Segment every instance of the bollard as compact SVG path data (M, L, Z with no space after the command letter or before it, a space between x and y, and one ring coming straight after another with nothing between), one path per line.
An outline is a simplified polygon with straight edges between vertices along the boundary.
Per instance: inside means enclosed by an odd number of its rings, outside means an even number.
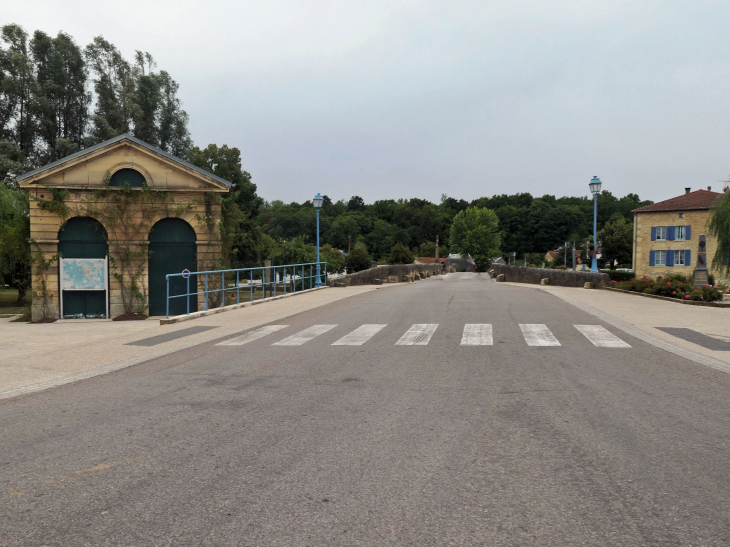
M584 289L594 289L594 283L592 282L585 282L584 285Z
M542 278L540 284L543 285L549 285L549 278Z
M496 282L504 282L505 280L505 275L503 274L498 274L496 278Z

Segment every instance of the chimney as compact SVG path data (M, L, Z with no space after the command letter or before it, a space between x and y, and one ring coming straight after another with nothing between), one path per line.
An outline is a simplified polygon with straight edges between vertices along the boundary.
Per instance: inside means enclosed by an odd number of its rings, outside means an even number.
M685 189L685 193L688 194L690 193L691 189L690 187L686 187Z
M707 189L709 191L711 191L711 186L708 186Z

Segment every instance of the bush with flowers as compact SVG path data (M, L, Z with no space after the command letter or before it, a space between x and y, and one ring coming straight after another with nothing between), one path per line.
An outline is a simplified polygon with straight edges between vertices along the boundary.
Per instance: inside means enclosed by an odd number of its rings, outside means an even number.
M695 287L692 281L680 274L670 274L670 275L651 278L645 276L641 278L622 282L611 281L608 286L618 289L685 300L710 302L723 300L723 291L717 287L710 285Z

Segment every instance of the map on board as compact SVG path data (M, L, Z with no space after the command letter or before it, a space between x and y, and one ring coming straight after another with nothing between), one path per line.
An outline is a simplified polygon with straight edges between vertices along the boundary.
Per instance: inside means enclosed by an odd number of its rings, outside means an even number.
M106 286L106 259L62 259L62 286L64 290L105 290Z

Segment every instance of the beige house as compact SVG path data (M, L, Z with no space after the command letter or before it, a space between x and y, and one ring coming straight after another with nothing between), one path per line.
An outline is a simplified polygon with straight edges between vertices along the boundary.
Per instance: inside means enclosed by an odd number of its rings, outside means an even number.
M229 192L231 183L130 135L124 134L17 177L16 182L30 194L30 231L34 245L33 282L33 318L59 317L62 307L64 318L117 316L139 311L153 315L164 315L166 310L166 274L215 267L220 257L218 223L221 213L220 201L216 196ZM59 290L60 253L66 266L83 265L82 259L108 259L107 290ZM196 310L201 298L182 298L172 302L172 312L184 313L188 305ZM171 282L175 290L185 292L190 281L176 278ZM195 292L196 280L192 275L191 292Z
M716 240L708 234L706 229L711 206L721 193L713 192L709 186L707 190L697 190L693 192L687 187L683 195L634 210L634 229L633 268L638 277L648 276L653 277L670 273L678 273L692 277L696 264L699 236L705 233L707 249L707 263L710 268L717 246ZM710 273L718 277L718 272L710 269Z

